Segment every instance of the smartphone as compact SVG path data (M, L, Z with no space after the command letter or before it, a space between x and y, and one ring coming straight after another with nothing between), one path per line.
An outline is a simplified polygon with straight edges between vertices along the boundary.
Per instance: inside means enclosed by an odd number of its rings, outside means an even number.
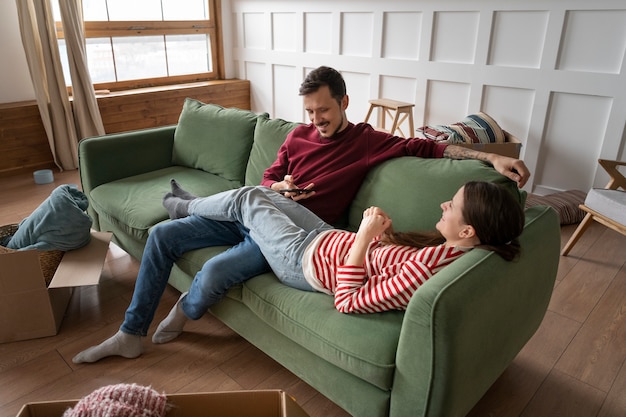
M314 189L283 189L278 191L282 194L288 193L305 194L315 191Z

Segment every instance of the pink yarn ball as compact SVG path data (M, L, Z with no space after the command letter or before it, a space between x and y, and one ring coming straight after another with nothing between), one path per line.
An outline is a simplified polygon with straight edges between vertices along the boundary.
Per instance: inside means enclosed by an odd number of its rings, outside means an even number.
M116 384L102 387L81 399L73 408L67 410L62 417L164 417L167 409L167 399L165 394L160 394L151 388L133 384Z

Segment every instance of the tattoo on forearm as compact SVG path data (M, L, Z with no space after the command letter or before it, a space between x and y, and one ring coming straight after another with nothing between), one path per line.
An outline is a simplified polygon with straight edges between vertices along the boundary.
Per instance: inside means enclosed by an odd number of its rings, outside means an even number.
M489 162L486 154L475 150L460 146L450 145L445 148L443 155L444 157L452 159L473 159L480 160L485 162Z

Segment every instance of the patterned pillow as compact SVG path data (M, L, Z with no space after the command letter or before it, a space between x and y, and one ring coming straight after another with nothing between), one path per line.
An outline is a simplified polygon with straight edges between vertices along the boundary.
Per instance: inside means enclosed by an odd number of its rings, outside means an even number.
M544 196L540 196L532 194L528 195L525 206L527 208L538 205L548 206L554 208L557 212L559 216L561 225L565 225L579 223L584 217L586 213L578 206L584 202L587 193L577 190L568 190L570 191L559 192Z
M505 143L505 134L496 121L484 112L479 112L468 116L459 122L449 125L429 125L418 128L426 138L438 141L456 144L461 143Z

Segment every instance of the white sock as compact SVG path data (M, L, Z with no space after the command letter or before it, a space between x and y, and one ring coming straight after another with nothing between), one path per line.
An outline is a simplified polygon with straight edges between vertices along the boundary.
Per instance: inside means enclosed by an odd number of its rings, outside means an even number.
M121 356L127 358L135 358L141 355L143 351L141 336L138 336L125 333L120 330L113 336L99 344L77 354L72 360L75 363L92 363L109 356Z
M184 313L181 305L183 298L188 294L185 291L180 297L167 316L158 326L157 329L152 338L153 343L158 344L166 343L173 340L179 336L183 331L184 326L188 319Z

